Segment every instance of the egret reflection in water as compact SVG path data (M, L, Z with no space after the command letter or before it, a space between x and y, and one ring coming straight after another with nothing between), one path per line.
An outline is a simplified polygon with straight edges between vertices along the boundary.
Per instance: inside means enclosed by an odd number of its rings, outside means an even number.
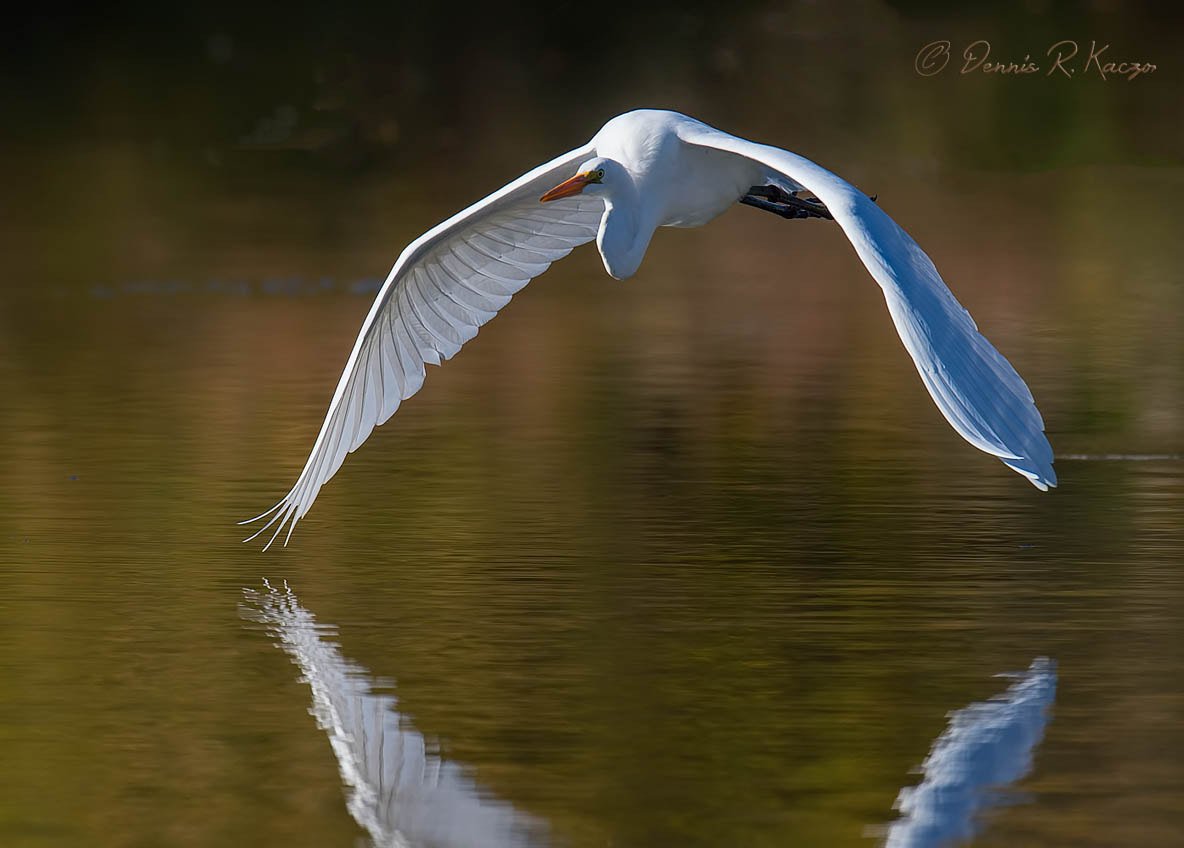
M372 693L369 672L343 656L332 638L335 628L317 622L314 615L302 606L286 582L282 590L265 581L263 590L244 589L243 617L263 623L292 658L313 692L310 712L328 736L346 787L348 811L379 848L460 848L464 846L526 846L547 844L545 824L490 796L464 774L460 766L432 752L424 736L412 728L398 710L395 695Z
M901 789L895 805L903 816L889 827L886 848L937 848L970 839L975 833L974 813L999 801L990 794L1025 776L1032 768L1033 750L1042 737L1056 689L1056 664L1042 656L1034 660L1026 672L1011 674L1017 679L1005 691L984 702L973 703L950 714L948 725L935 741L922 766L923 780L918 786Z

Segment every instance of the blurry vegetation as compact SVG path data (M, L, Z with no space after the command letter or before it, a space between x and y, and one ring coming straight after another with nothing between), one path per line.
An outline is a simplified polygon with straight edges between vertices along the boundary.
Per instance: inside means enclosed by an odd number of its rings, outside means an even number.
M612 114L639 106L676 107L743 134L796 125L794 140L941 158L980 167L1045 168L1105 161L1179 162L1184 146L1182 122L1161 114L1182 81L1173 53L1184 12L1175 4L1070 3L1047 0L951 7L930 2L662 2L638 4L612 0L599 4L473 5L460 8L444 3L288 3L120 4L76 13L32 7L10 23L4 56L5 145L128 141L156 156L168 152L193 166L231 164L240 156L248 169L262 150L306 154L299 163L347 171L391 167L406 156L496 155L516 142L515 126L538 138L537 151L549 151L585 138ZM911 67L918 48L937 38L951 39L955 52L978 38L991 41L993 59L1036 58L1060 39L1111 41L1110 58L1153 61L1160 70L1131 83L1121 80L958 76L952 64L940 77L921 79ZM871 125L881 129L873 140L864 134Z

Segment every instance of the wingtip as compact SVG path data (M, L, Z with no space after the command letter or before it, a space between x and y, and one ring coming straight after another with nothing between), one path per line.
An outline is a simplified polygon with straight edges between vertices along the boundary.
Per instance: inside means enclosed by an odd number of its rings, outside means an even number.
M296 524L300 517L296 509L296 504L286 497L276 505L261 515L249 520L236 522L239 525L248 524L270 515L270 519L249 536L242 540L243 543L252 541L276 525L274 531L261 551L267 551L272 545L288 524L288 528L282 545L286 547Z
M236 522L239 526L253 523L271 515L281 508L285 503L287 498L282 499L270 508L262 513L254 517Z
M1050 488L1056 488L1058 485L1058 479L1050 461L1043 470L1040 483L1044 484L1040 491L1046 491Z
M1051 466L1037 471L1025 467L1019 463L1005 460L1005 464L1010 468L1020 474L1041 492L1045 492L1052 488L1056 488L1058 484L1057 477Z

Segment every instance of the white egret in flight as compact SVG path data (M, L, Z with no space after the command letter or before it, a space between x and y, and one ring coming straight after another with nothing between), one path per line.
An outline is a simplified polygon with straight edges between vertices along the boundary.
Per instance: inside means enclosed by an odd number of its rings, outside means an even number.
M250 539L276 525L268 546L288 524L286 540L345 457L424 383L425 365L450 358L523 287L576 247L595 239L607 273L620 280L637 272L655 230L661 226L691 227L706 224L738 201L789 218L818 217L837 221L882 291L899 334L934 402L955 430L974 447L996 456L1042 491L1056 484L1052 453L1030 391L1013 367L978 331L973 319L947 288L928 256L873 200L842 179L799 155L732 136L679 113L639 109L610 119L588 143L538 167L421 235L402 251L365 318L307 462L291 490L270 510L245 523L269 519Z

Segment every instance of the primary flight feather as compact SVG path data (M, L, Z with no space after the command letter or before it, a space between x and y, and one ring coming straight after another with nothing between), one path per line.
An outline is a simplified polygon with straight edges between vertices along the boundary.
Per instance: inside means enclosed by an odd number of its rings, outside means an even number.
M306 464L289 493L271 509L246 523L267 519L250 540L274 526L266 550L287 524L287 537L342 461L423 384L426 364L450 358L528 282L579 245L595 240L608 274L621 280L635 273L658 226L702 226L739 201L789 218L818 217L837 221L883 292L891 317L934 402L953 428L974 447L996 456L1042 491L1056 484L1052 452L1029 389L1007 360L979 333L972 318L946 286L928 256L870 197L810 160L781 149L740 139L673 111L637 110L613 118L586 144L531 171L417 238L400 254L363 323Z

